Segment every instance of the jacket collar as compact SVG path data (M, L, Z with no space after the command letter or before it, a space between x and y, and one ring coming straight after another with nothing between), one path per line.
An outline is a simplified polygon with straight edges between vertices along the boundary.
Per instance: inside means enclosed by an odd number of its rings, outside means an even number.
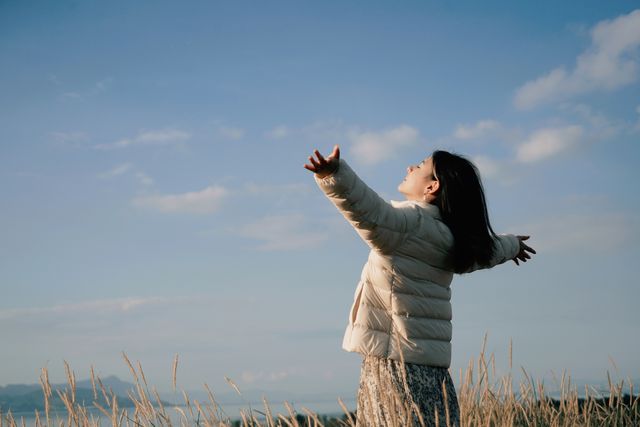
M440 214L439 209L436 205L430 204L426 202L409 200L399 201L391 200L390 203L395 208L399 208L413 206L417 206L421 208L434 218L441 219L441 215Z

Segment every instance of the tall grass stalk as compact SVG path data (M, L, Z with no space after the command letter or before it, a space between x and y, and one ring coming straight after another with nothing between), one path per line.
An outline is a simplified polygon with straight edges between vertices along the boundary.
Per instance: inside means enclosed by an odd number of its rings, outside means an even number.
M47 368L42 369L40 379L44 400L44 415L35 410L35 427L103 427L109 424L113 427L170 427L177 426L214 427L252 427L256 426L277 427L306 427L361 426L373 411L382 411L387 426L429 425L448 426L450 423L448 405L445 419L437 414L421 414L415 402L403 399L394 386L389 384L389 392L383 396L365 396L360 414L350 412L339 397L338 402L344 412L343 417L331 418L317 414L303 407L304 415L298 413L289 402L285 402L286 413L275 414L265 397L262 402L265 411L255 409L247 402L248 408L240 411L239 419L233 420L226 414L206 384L208 402L192 401L186 392L182 390L184 405L169 407L164 404L155 388L150 389L140 363L133 365L124 352L123 357L131 372L135 388L127 395L134 407L120 407L115 392L107 389L91 367L91 383L93 391L93 403L87 404L76 401L76 377L67 362L64 363L68 386L56 392L65 406L66 420L51 416L51 398L53 394ZM593 387L585 386L584 397L580 397L568 374L563 371L559 384L559 398L553 400L549 397L543 381L536 381L522 367L523 378L515 389L513 384L512 342L509 346L509 370L507 374L497 377L494 355L485 356L486 335L477 363L472 359L465 370L460 369L460 385L457 391L462 426L640 426L640 396L634 396L634 384L630 381L614 382L607 371L608 392L602 395ZM16 418L10 409L5 412L0 407L0 427L25 427L25 418ZM178 355L175 356L171 374L173 389L177 390L177 375ZM242 397L241 389L230 379L225 377L229 385ZM360 393L370 394L365 384ZM445 400L449 397L443 383Z

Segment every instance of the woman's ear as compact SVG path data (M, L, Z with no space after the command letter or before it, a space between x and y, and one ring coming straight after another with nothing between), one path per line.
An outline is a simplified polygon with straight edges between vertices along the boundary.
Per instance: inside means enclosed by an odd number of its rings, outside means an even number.
M435 196L437 192L439 189L439 181L435 180L431 181L425 188L424 193L425 195L429 194Z
M424 188L423 197L424 201L430 202L436 199L438 190L439 190L439 181L435 180L434 180Z

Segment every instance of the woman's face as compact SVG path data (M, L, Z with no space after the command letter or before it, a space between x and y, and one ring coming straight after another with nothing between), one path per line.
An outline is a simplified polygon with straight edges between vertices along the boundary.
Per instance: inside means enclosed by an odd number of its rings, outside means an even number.
M430 203L435 199L435 194L430 193L430 190L437 190L437 181L434 176L432 158L428 157L419 164L414 166L412 165L407 168L407 174L403 181L399 184L398 188L399 192L403 194L407 200L426 201Z

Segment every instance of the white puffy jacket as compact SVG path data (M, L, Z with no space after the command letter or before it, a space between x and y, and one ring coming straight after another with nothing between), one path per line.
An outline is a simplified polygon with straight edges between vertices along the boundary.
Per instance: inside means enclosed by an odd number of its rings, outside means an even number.
M359 178L344 160L340 159L338 170L333 175L315 181L323 191L372 249L363 270L355 294L343 343L344 350L413 363L449 368L451 359L452 317L450 284L453 278L452 255L454 240L449 228L443 223L437 206L425 202L409 201L388 203L382 199ZM519 250L519 240L513 235L500 235L496 240L496 249L490 267L514 258Z

